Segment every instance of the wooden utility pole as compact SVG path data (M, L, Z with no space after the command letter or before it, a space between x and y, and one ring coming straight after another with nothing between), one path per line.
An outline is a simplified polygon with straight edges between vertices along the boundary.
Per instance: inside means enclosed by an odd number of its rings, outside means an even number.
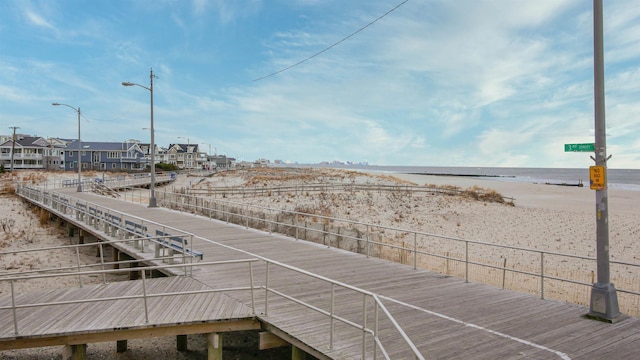
M8 128L13 129L12 142L12 147L10 168L10 172L13 173L14 163L15 144L16 140L16 130L20 128L19 127L14 126Z

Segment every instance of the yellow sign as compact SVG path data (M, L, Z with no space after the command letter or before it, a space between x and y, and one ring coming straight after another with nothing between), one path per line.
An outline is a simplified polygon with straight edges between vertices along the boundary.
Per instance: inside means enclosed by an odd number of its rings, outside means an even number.
M590 166L590 188L593 190L604 190L606 187L605 170L605 166Z

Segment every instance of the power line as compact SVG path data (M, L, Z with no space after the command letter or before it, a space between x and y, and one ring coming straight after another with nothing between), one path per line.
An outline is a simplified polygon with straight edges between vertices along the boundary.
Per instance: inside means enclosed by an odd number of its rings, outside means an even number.
M304 59L285 68L265 76L252 80L254 82L273 76L288 70L297 66L325 52L329 50L352 37L359 33L383 18L397 9L409 1L410 0L405 0L393 8L369 23L351 34L335 43L324 49Z

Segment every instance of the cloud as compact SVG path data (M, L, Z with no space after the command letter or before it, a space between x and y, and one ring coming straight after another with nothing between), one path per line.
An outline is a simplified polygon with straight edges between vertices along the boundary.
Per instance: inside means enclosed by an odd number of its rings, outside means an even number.
M24 14L27 19L31 24L48 29L57 31L57 28L43 17L42 15L38 14L31 10L26 10Z

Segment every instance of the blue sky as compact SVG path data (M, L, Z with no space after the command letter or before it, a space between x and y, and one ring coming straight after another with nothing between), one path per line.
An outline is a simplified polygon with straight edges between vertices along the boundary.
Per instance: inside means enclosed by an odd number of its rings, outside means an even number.
M306 163L339 160L384 165L549 167L587 167L594 164L587 153L564 153L563 144L594 142L592 2L585 0L411 0L356 35L296 67L258 81L252 81L299 62L346 37L400 4L404 0L211 0L59 1L1 0L0 5L0 121L5 134L10 126L20 126L19 132L32 135L77 138L77 115L69 108L50 106L54 101L82 108L82 139L88 141L149 140L149 96L149 92L139 87L122 87L123 80L149 86L149 70L153 67L156 143L198 143L205 149L251 161L260 158ZM607 145L611 168L640 168L640 1L618 0L604 3Z

